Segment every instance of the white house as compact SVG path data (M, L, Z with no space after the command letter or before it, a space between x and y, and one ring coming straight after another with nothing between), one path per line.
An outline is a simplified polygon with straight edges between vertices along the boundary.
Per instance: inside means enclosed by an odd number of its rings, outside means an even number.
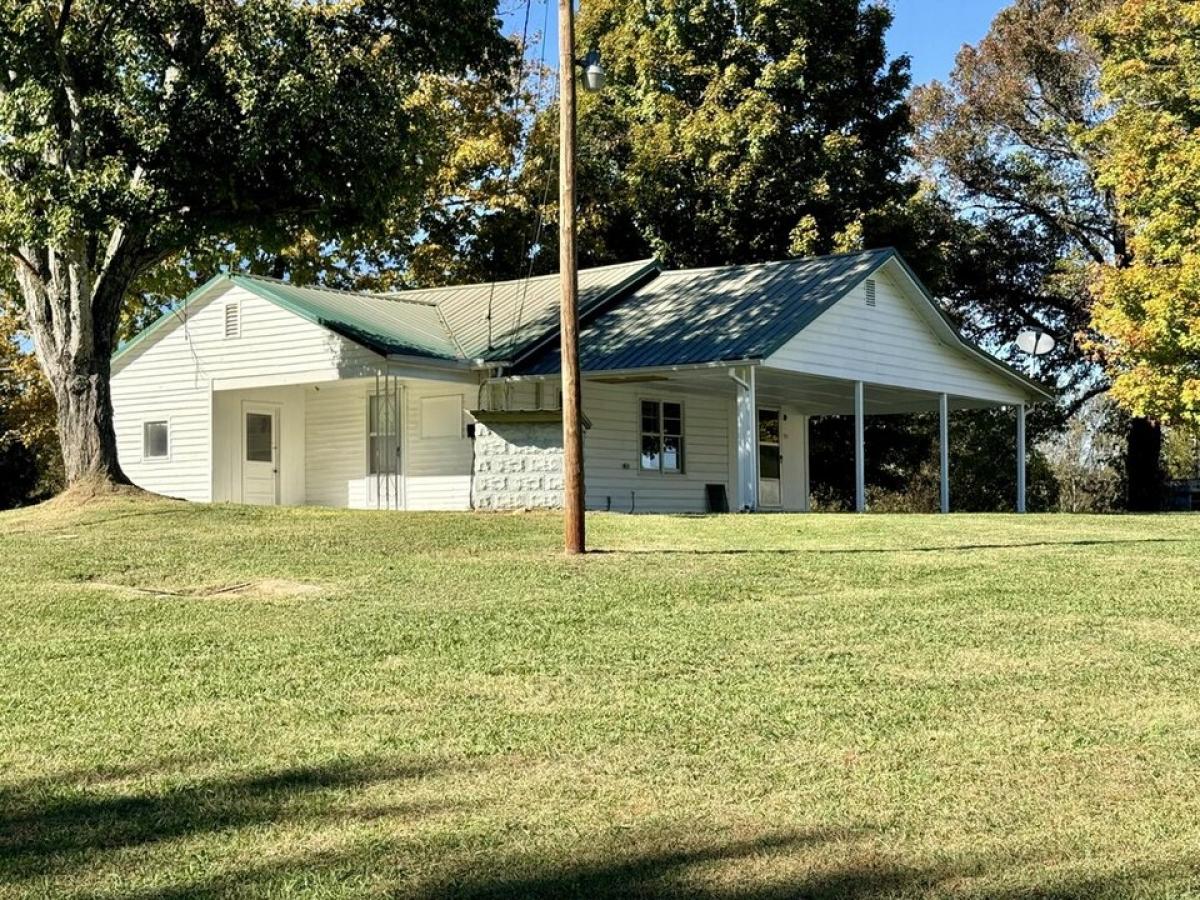
M209 282L115 354L112 390L121 463L134 482L156 492L196 500L405 509L515 508L558 505L561 500L561 426L558 384L557 277L373 295L303 287L258 277L224 274ZM807 427L810 415L855 415L858 507L864 509L863 416L940 409L942 425L943 509L949 509L946 425L950 409L997 406L1013 409L1018 438L1018 509L1024 508L1024 418L1026 406L1050 396L1046 390L961 338L898 254L881 250L743 266L662 272L652 260L584 270L580 276L586 498L589 508L634 511L699 511L723 509L808 509Z

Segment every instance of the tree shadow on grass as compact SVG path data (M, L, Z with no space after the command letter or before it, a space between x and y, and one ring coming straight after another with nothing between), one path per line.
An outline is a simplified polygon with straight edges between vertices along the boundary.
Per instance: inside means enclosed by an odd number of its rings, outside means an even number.
M590 549L589 554L608 555L693 555L697 556L716 555L833 555L927 553L1039 548L1066 546L1089 547L1087 546L1185 542L1183 538L1143 538L1139 539L1086 539L1063 541L1045 541L906 547L824 548L740 548L718 549L647 548L625 549Z
M440 761L421 761L403 764L370 759L350 762L338 761L229 776L214 776L161 787L115 793L97 789L96 783L112 777L138 777L150 774L150 767L143 766L72 773L35 780L0 790L0 879L40 876L52 871L94 864L99 854L200 834L324 817L418 816L442 811L447 805L434 803L389 805L385 809L355 808L350 813L333 802L339 791L354 790L381 783L413 780L443 772L455 765Z
M404 880L407 859L417 848L375 845L342 852L324 851L277 860L182 884L145 889L125 895L132 900L171 900L303 893L403 897L418 900L550 900L625 900L883 900L889 898L955 897L994 900L1081 900L1141 896L1146 888L1176 884L1187 876L1187 864L1160 869L1146 867L1090 876L1052 876L1050 867L1034 862L1004 864L1001 860L968 859L955 864L902 865L884 860L877 850L847 842L843 831L768 832L745 840L699 843L687 833L648 835L655 848L632 850L626 847L590 848L579 859L547 858L506 856L499 844L490 852L468 852L468 861L452 859L448 849L431 881L421 886Z

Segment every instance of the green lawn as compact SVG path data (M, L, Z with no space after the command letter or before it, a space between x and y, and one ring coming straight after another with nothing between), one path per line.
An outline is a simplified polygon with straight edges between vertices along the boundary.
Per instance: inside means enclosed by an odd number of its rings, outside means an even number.
M0 896L179 897L223 895L479 897L1200 897L1200 519L967 516L590 517L591 543L604 551L576 561L561 557L556 517L271 510L128 501L0 516Z

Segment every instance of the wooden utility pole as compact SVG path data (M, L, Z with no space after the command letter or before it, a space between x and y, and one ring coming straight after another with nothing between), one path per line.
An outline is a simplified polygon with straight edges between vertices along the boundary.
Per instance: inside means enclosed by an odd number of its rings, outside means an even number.
M560 189L559 193L561 302L560 315L562 400L563 414L564 535L565 549L569 555L585 552L584 481L581 418L581 397L578 350L577 265L575 244L576 230L576 173L575 156L576 114L573 0L559 0L560 158Z

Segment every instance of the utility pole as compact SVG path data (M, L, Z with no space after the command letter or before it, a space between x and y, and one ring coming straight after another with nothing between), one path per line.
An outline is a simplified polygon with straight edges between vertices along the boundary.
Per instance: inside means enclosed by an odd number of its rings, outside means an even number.
M576 248L576 168L575 161L576 113L574 35L574 0L559 0L560 159L559 224L561 299L560 314L562 410L563 419L564 541L566 554L585 553L584 481L581 418L581 396L578 349L578 286Z

